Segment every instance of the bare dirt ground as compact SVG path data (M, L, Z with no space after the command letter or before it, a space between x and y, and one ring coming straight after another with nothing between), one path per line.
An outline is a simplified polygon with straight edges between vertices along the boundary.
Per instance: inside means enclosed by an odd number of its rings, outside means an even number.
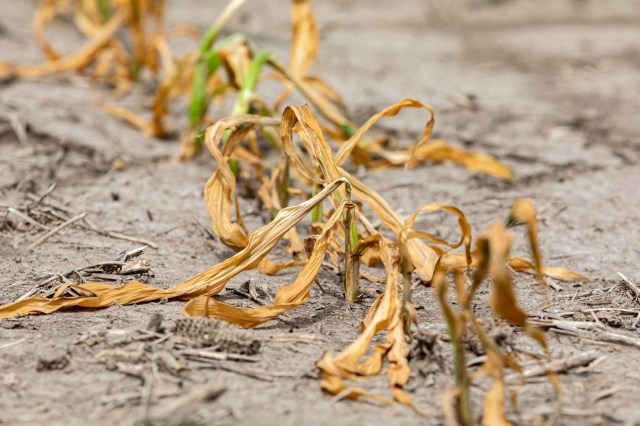
M458 205L478 232L493 220L505 218L512 200L524 196L534 199L541 215L540 241L547 264L565 266L594 278L586 282L558 282L549 306L531 275L519 274L516 281L521 302L534 317L602 322L604 330L638 338L634 323L640 304L619 281L618 271L640 284L640 250L640 132L637 125L640 108L640 10L635 0L550 0L358 1L315 2L322 38L318 71L344 95L357 121L404 96L431 103L437 110L436 135L477 151L489 153L514 167L519 179L511 185L447 164L369 173L363 179L405 214L430 201ZM326 293L313 288L311 301L278 320L249 332L261 345L259 351L245 350L245 360L204 360L167 348L168 334L145 331L153 314L162 314L165 324L181 317L182 302L167 302L0 320L0 424L17 425L50 424L333 424L442 424L440 401L443 390L452 384L452 372L417 358L412 360L411 397L430 414L426 419L403 407L390 408L366 401L336 401L321 392L314 365L325 350L339 351L359 334L359 324L374 296L349 306L342 301L340 279L328 269L319 277ZM54 183L58 186L37 208L66 218L86 211L95 228L151 240L156 245L141 256L152 264L150 273L135 277L166 289L232 254L196 223L208 223L201 192L214 163L206 155L189 165L176 163L177 136L161 141L150 139L91 105L93 100L110 96L107 91L79 76L57 76L5 82L0 87L0 206L3 212L32 203ZM559 375L564 391L560 425L640 424L640 348L551 332L549 338L554 359L593 351L598 361ZM17 228L3 226L0 232L0 304L11 302L42 283L44 277L115 259L120 253L140 245L73 225L32 251L26 248L45 231L25 222ZM289 35L288 0L252 2L232 21L229 31L245 31L261 45L286 58ZM36 1L1 1L0 6L0 60L30 63L42 61L29 29ZM553 415L557 401L546 378L533 378L519 391L518 413L509 406L509 416L519 424L536 424ZM225 2L170 1L169 20L205 28ZM446 333L433 289L417 285L414 294L421 329ZM406 144L421 128L424 117L407 113L381 124ZM249 277L272 292L293 278L293 272L267 278L246 274L228 286L236 289ZM67 23L57 21L51 32L54 43L71 50L79 40ZM507 327L507 346L517 351L541 353L520 331ZM140 110L149 104L149 87L138 88L119 102ZM446 238L455 234L455 222L423 222ZM255 303L233 291L225 291L224 299L246 307ZM26 138L17 137L10 120L27 122ZM209 383L208 398L180 399ZM374 392L387 393L384 379L363 384ZM476 413L480 412L482 382L472 391ZM449 344L440 342L444 365L452 365ZM256 210L248 224L255 229L266 219ZM477 314L488 318L488 309L478 303ZM15 226L20 218L7 215ZM61 223L50 218L49 227ZM126 163L124 171L113 164Z

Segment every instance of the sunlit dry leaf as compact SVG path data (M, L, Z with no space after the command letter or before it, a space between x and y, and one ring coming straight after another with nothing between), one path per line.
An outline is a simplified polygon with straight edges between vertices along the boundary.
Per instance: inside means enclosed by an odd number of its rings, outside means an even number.
M281 138L285 152L294 165L302 175L311 181L322 183L340 178L340 174L336 166L331 148L324 138L318 123L313 114L309 106L305 105L301 107L290 106L286 108L282 115ZM306 144L312 161L320 170L323 178L319 179L314 172L300 158L294 147L293 140L293 131L296 125L299 125L301 136ZM346 196L346 190L343 188L333 195L337 203L341 202Z
M264 275L274 275L286 269L304 265L308 262L301 260L295 260L282 263L276 263L272 261L265 257L258 266L260 273Z
M335 162L338 166L342 166L350 154L357 146L359 142L363 140L364 135L383 117L388 117L397 115L403 108L420 108L425 109L429 112L430 117L426 125L421 139L417 145L424 143L430 138L435 121L433 109L431 106L422 103L413 99L405 99L390 106L373 116L363 125L358 129L354 135L349 138L349 140L342 144L336 156Z
M455 207L438 203L431 203L420 208L413 212L411 216L406 220L400 234L400 241L405 241L412 238L420 238L434 243L448 246L451 248L456 248L464 244L467 266L471 265L472 261L471 252L471 246L472 236L471 227L462 211ZM433 212L439 210L446 211L455 215L458 217L458 223L461 234L461 239L456 243L450 243L429 233L422 231L411 229L418 215L423 212Z
M432 141L416 147L410 160L406 155L396 156L391 162L391 155L386 153L386 159L393 164L406 164L401 161L405 160L409 160L405 163L413 166L425 162L437 162L450 161L473 171L489 174L505 180L510 180L514 179L514 173L510 167L488 155L470 152L461 148L454 147L443 141L439 140L432 140ZM379 155L383 156L383 152Z
M529 245L531 249L538 281L542 282L542 270L541 272L542 262L541 255L537 243L537 221L535 209L532 202L526 199L518 199L512 206L509 222L511 224L516 224L519 222L523 222L527 224L529 241Z
M237 205L236 182L234 174L229 165L229 160L235 149L240 143L247 132L257 127L261 128L265 126L276 126L280 124L280 119L250 115L231 117L221 120L207 129L205 136L205 144L216 162L218 167L206 184L204 194L206 203L211 219L212 229L224 244L236 250L242 250L247 245L247 232L242 222L240 213L236 207L236 223L231 220L233 207ZM224 145L220 148L223 138L228 130L234 131ZM243 127L235 132L239 127Z
M291 8L292 21L293 25L291 48L290 68L292 72L300 76L306 75L316 56L318 48L319 36L315 21L313 15L311 0L293 0Z
M126 20L128 13L121 11L117 11L102 28L101 32L92 39L78 51L64 58L57 59L40 65L22 65L4 64L4 67L0 67L0 78L10 75L14 75L20 77L35 77L53 73L69 71L80 71L87 67L93 60L101 49L109 43L114 35Z
M314 90L314 85L293 73L275 58L272 55L269 59L269 63L277 72L281 73L284 79L290 81L299 91L317 110L321 115L340 128L348 127L350 128L354 127L353 123L321 92Z
M492 386L486 394L484 401L483 426L510 426L513 424L506 419L505 410L504 382L501 378L493 381ZM495 370L502 367L496 366Z
M60 56L59 54L48 41L44 33L46 25L53 20L57 13L58 9L68 8L71 4L73 0L44 0L39 4L34 17L33 28L36 41L46 55L48 60L53 61L58 60Z
M542 274L549 277L562 280L574 280L581 281L588 280L589 278L572 271L566 268L562 267L542 266L541 269ZM513 257L508 260L508 265L515 271L522 271L531 270L535 271L536 267L531 261L517 257Z
M412 167L428 161L435 162L451 161L474 171L490 174L503 179L509 180L514 178L512 170L502 163L487 155L474 153L450 145L440 140L429 141L435 121L433 107L412 99L405 99L390 106L373 116L363 125L345 142L341 145L336 157L336 164L341 167L350 155L356 159L356 163L371 167L375 165L382 166L399 166ZM428 111L429 117L419 141L412 147L408 149L389 150L373 139L364 139L365 135L381 118L395 116L405 108L424 109ZM374 162L371 158L372 154L382 158L383 162Z

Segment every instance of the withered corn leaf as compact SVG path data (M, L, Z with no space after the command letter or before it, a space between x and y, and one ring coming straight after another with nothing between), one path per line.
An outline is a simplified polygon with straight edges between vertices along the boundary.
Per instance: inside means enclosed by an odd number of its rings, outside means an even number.
M4 63L0 65L0 78L8 76L27 77L36 77L48 74L69 71L80 71L89 66L98 53L110 43L113 37L127 19L127 14L122 11L117 11L94 37L76 52L66 57L57 59L38 65L17 65Z
M461 148L456 148L441 140L429 141L431 136L435 120L433 108L414 99L405 99L399 102L395 103L374 115L363 125L345 142L341 146L336 155L336 164L341 167L351 154L357 162L369 167L376 166L398 166L403 165L408 168L428 161L435 162L451 161L472 170L493 175L502 179L509 180L514 178L513 170L506 165L485 154L479 154L470 152ZM380 142L373 139L364 139L365 134L382 118L394 116L406 108L425 109L429 114L429 119L426 124L419 141L412 148L392 150L386 148ZM373 160L372 155L383 158L382 162Z
M293 73L302 76L306 75L314 60L318 52L319 35L313 14L312 5L311 0L293 0L291 10L292 20L293 24L290 65L289 67Z
M211 298L210 296L217 293L207 293L188 302L184 310L185 314L189 316L205 316L220 319L246 327L254 327L271 320L283 313L296 307L305 302L309 299L309 292L325 257L332 231L337 221L342 220L345 203L342 203L334 212L325 224L322 232L316 240L310 256L304 267L298 275L294 283L281 287L276 294L273 305L253 308L238 308Z
M246 247L235 255L180 284L165 290L137 282L128 283L119 287L108 284L90 283L72 286L82 294L87 292L94 296L48 298L40 297L31 297L0 307L0 319L37 313L51 313L68 307L98 308L110 306L116 303L123 305L145 302L164 298L171 299L190 299L202 295L216 294L221 291L229 280L243 271L255 268L285 234L303 218L319 203L344 184L347 180L341 179L329 184L314 197L296 206L282 209L272 222L254 232L249 239Z
M360 377L373 376L381 372L384 357L390 355L391 366L388 373L388 377L394 396L403 403L411 404L410 399L403 391L403 387L407 383L410 372L406 359L406 355L408 350L400 318L401 304L398 297L399 271L398 267L400 259L397 249L390 245L383 238L377 238L386 272L386 284L384 293L372 306L363 330L360 336L339 354L334 356L330 352L326 352L316 365L322 372L321 385L324 390L333 394L341 394L349 398L356 398L362 396L373 398L382 402L389 403L389 399L383 396L373 394L360 388L347 385L346 380L356 380ZM385 343L376 345L373 349L373 354L367 358L361 359L366 353L375 335L381 331L387 331L387 339Z

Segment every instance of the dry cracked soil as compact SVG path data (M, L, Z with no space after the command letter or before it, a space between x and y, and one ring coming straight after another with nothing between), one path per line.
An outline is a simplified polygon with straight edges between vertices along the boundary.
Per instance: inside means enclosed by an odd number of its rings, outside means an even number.
M565 266L590 277L586 282L556 281L547 298L529 274L515 276L520 301L533 318L601 322L601 333L618 333L637 343L639 302L617 272L640 284L640 222L640 133L637 121L640 110L640 8L635 0L454 0L446 2L431 0L317 1L315 7L322 38L316 72L340 90L359 123L374 112L407 96L434 105L437 115L436 136L472 150L491 154L513 167L519 179L509 184L445 163L407 170L389 169L366 173L362 179L389 200L405 216L428 201L456 205L466 213L477 234L494 220L506 218L510 204L519 196L534 199L540 214L540 242L546 263ZM445 368L432 359L413 357L410 395L429 415L425 418L402 406L391 408L366 401L337 400L321 392L314 364L326 350L339 351L359 334L359 325L374 296L352 305L342 302L339 276L327 269L319 277L325 293L313 288L310 302L238 338L259 342L260 350L247 346L240 354L214 360L197 356L198 346L175 343L167 325L181 318L182 301L157 303L0 320L0 425L256 424L435 424L442 424L441 395L452 383L450 345L438 338L447 332L432 288L416 284L414 294L420 328L436 334L436 348ZM230 256L231 252L208 234L202 189L214 165L206 155L187 165L176 162L178 131L166 140L152 140L94 106L96 99L112 100L108 90L81 76L58 75L36 79L5 81L0 87L0 213L5 217L0 232L0 304L47 288L46 279L107 261L142 244L117 238L123 234L154 243L140 258L150 262L150 271L133 276L165 289ZM595 361L558 375L563 391L558 425L640 425L640 347L601 340L600 334L582 338L559 331L548 333L552 358L561 359L591 352ZM289 40L288 0L250 2L231 22L228 31L245 31L260 45L286 58ZM43 60L31 35L31 20L37 1L0 1L0 60L31 64ZM517 424L538 424L555 415L558 400L546 377L533 377L523 386L511 380L509 389L519 391L516 407L508 404L508 416ZM169 1L169 24L189 23L203 30L223 5L223 1ZM70 226L33 250L27 250L45 231L8 211L35 204L47 226L55 226L63 218L86 212L92 225ZM381 123L380 128L408 144L420 131L424 116L408 112ZM267 278L248 273L228 285L237 290L248 279L270 292L295 277L291 271ZM55 21L49 32L53 43L70 52L80 41L68 22ZM505 348L520 353L542 353L517 329L506 327ZM142 112L149 104L151 85L144 84L117 102ZM450 219L420 223L446 238L455 238L456 225ZM267 220L252 200L243 200L253 230ZM241 307L255 304L236 290L223 291L222 298ZM94 278L122 282L130 277L97 270ZM374 392L387 393L383 377L362 384ZM479 414L484 382L471 390L475 412ZM484 289L475 312L490 322ZM175 117L171 125L178 130L184 122ZM56 188L38 203L53 182ZM177 106L175 116L180 118L185 106ZM527 254L520 240L515 251Z

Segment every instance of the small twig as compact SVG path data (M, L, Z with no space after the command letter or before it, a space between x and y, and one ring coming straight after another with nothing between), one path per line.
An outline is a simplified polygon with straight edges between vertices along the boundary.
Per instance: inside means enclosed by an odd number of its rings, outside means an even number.
M42 202L56 187L56 183L52 183L48 189L38 198L33 202L36 203L32 206L30 207L36 206Z
M337 394L330 399L329 404L329 405L333 405L338 402L342 400L354 391L349 387L347 387L347 388Z
M175 419L183 420L186 412L193 409L194 404L202 402L212 401L216 399L226 391L227 387L225 383L219 380L214 381L194 388L187 393L177 398L170 403L161 405L158 411L150 418L154 421L150 423L168 424L172 425L182 422L170 422Z
M84 212L64 222L56 227L52 229L28 247L28 250L32 250L39 246L50 238L54 235L59 232L65 228L78 221L83 219L89 213Z
M119 239L137 243L143 244L155 249L158 249L158 245L151 241L146 239L127 235L119 232L107 231L102 231L102 234L115 239Z
M545 300L537 304L530 309L530 312L536 312L541 311L553 305L553 302L550 300Z
M7 114L10 124L20 143L25 145L28 144L28 137L26 129L26 125L21 119L17 112L11 112Z
M210 239L215 240L216 238L215 234L206 226L202 223L198 217L194 214L193 217L193 223L202 229L210 238Z
M94 232L100 235L116 239L120 239L147 245L148 246L157 249L157 245L151 241L145 239L127 235L119 232L109 231L102 230L89 220L85 219L82 224L77 224L82 228ZM64 213L64 215L50 211L49 214L61 220L66 220L71 213L63 207L50 203L45 203L49 208ZM27 197L37 202L39 198L32 194L27 194Z
M590 296L596 293L600 293L604 294L618 287L619 286L617 283L616 285L603 289L595 289L581 293L580 294L577 290L575 294L563 295L558 295L553 297L560 298L568 298L572 300L570 301L573 301L577 298L581 298L583 297Z
M618 274L621 278L624 283L635 293L636 297L640 297L640 289L628 278L623 274L619 271Z
M640 312L638 312L638 314L632 323L631 326L632 329L636 329L637 325L640 320Z
M260 305L265 306L269 304L261 299L260 299L257 288L252 280L248 280L242 284L239 288L235 288L229 289L239 295L255 302ZM261 289L261 291L267 298L268 296L271 300L271 296L265 291Z
M148 418L150 405L153 389L155 382L157 374L157 365L152 361L152 372L146 375L145 378L141 393L140 401L140 417L141 423L145 423Z
M70 214L70 211L64 207L61 206L50 202L43 203L42 197L40 197L34 194L29 193L25 196L38 204L41 203L46 206L54 210L64 213L68 215Z
M599 401L599 400L607 398L611 396L615 393L620 389L620 387L616 385L615 385L611 387L603 390L597 393L593 398L594 401Z
M11 213L17 216L31 224L41 229L48 231L51 229L43 225L39 222L18 210L12 207L7 208L9 214L10 213Z
M485 355L481 356L479 356L475 358L469 360L466 364L467 368L468 368L485 363L486 359L487 361L487 356Z
M115 260L117 261L121 261L125 262L133 258L139 257L139 256L143 254L147 247L146 245L144 246L135 248L121 253L117 256Z
M260 358L253 356L223 352L218 352L201 350L191 349L186 349L182 351L181 350L181 354L188 358L203 358L209 360L225 361L226 360L237 361L254 362L258 362Z
M112 409L121 406L129 402L133 403L138 401L141 396L140 392L128 392L111 395L107 395L103 396L101 400L101 404L106 405L110 405ZM156 398L178 397L184 393L181 391L177 392L165 391L160 390L154 394Z
M623 344L633 346L640 348L640 339L622 334L605 331L605 327L603 325L590 322L555 320L536 320L531 323L546 328L551 331L555 331L554 327L572 333L577 336L597 341L601 341L611 343ZM593 332L585 331L587 330L593 330Z
M598 312L617 312L623 315L636 315L640 313L640 311L621 308L596 308L594 309L587 309L579 311L580 312L589 312L593 313Z
M35 286L18 298L17 297L16 302L23 300L35 294L38 290L38 287L40 286Z
M250 370L251 369L239 369L231 367L226 365L219 364L211 367L222 370L241 375L263 381L272 382L274 379L266 372Z
M159 247L151 241L141 238L127 235L119 232L103 230L99 228L92 222L88 220L85 220L86 228L87 229L101 235L109 237L116 239L120 239L132 242L143 244L156 249Z
M602 413L597 410L591 409L584 409L576 407L563 407L561 413L563 416L578 417L586 417L597 418L602 419Z
M323 287L320 283L317 277L314 280L314 282L320 290L322 293L326 293L325 289Z
M20 339L1 345L0 344L0 349L4 349L20 344L26 340L27 339Z
M532 366L524 369L521 374L512 374L506 377L505 380L510 380L517 379L521 377L526 378L530 378L544 375L550 372L559 373L581 366L587 365L596 359L597 357L596 353L592 351L572 356L562 359L551 361L545 364Z
M623 344L633 346L640 348L640 339L632 337L617 333L609 332L605 332L603 333L598 333L595 338L601 340L608 342L613 343Z
M269 341L274 342L292 342L313 343L317 343L326 342L328 341L320 339L314 335L309 334L289 333L283 333L270 336Z
M562 287L556 283L553 279L549 277L545 277L545 280L544 280L547 285L552 288L556 291L562 291Z
M142 246L122 253L118 255L117 259L128 259L101 262L78 268L62 273L57 273L49 274L35 279L38 283L17 300L22 300L33 295L40 289L45 289L44 297L49 298L56 293L61 286L55 285L56 281L67 284L65 292L77 295L81 295L79 291L69 287L69 285L75 285L84 283L86 277L91 277L91 279L114 280L121 279L121 275L138 274L147 273L150 267L150 262L146 260L136 260L145 250L147 246ZM12 284L15 285L20 284L20 282Z
M259 299L253 297L252 295L247 292L242 291L241 289L235 288L231 288L230 290L240 296L253 301L260 305L265 306L267 305L267 303Z
M590 301L584 302L589 306L598 306L609 305L613 303L609 300L601 300L599 301Z

